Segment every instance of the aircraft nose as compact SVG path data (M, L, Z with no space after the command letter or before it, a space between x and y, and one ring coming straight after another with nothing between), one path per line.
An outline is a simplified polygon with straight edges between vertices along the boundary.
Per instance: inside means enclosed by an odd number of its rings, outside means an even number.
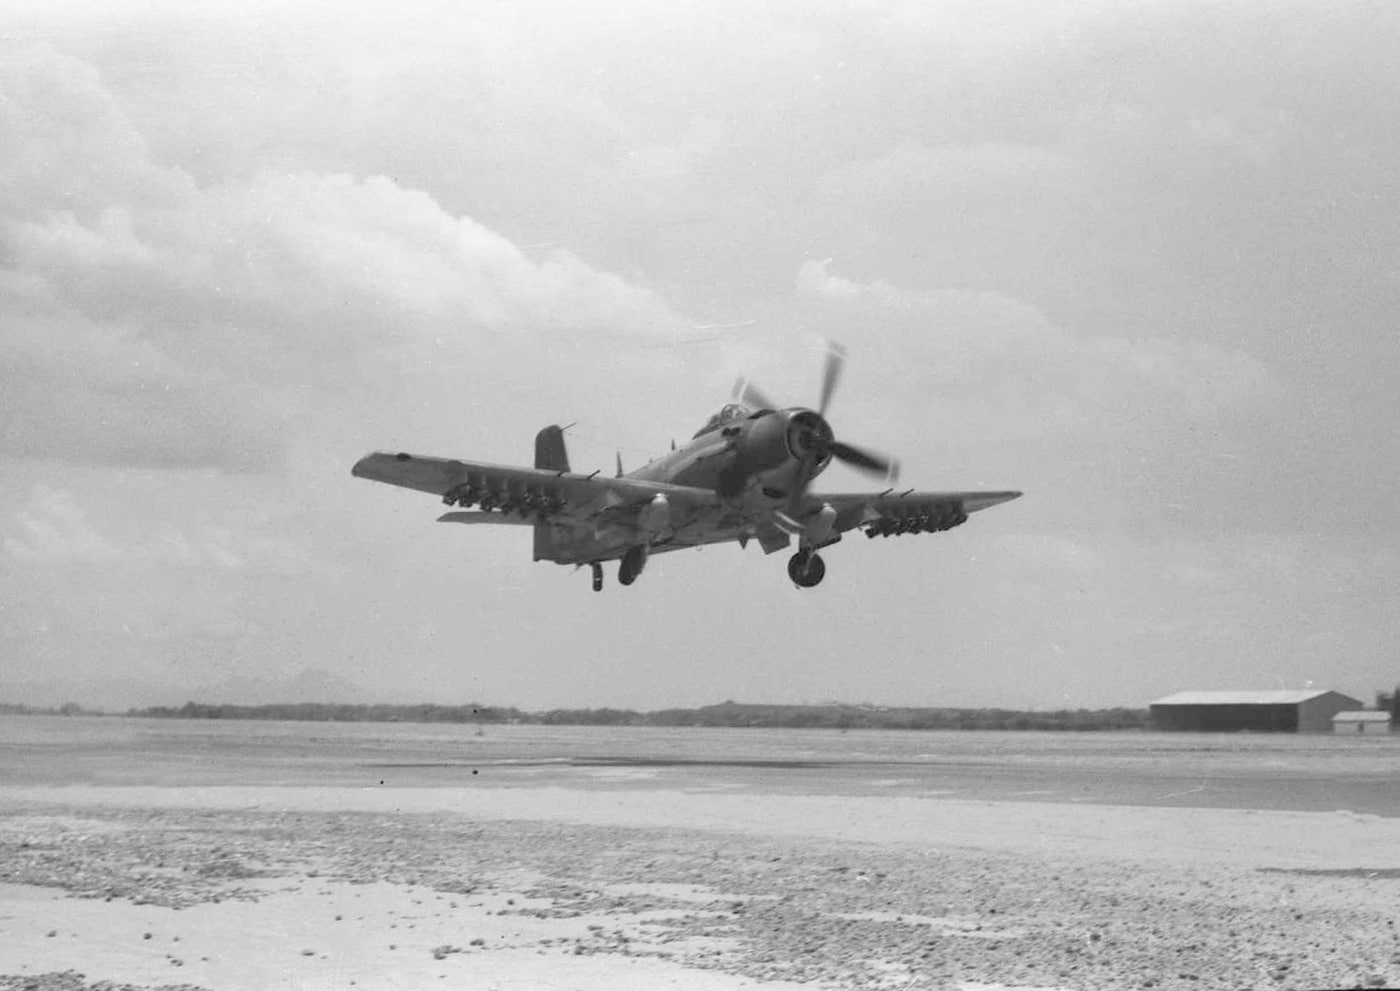
M791 414L787 434L787 446L792 456L799 460L824 458L829 453L834 436L832 429L824 417L812 410L800 410Z

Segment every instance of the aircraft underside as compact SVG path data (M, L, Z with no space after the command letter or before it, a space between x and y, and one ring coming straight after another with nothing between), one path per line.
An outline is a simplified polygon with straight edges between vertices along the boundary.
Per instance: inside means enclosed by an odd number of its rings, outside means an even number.
M700 519L640 542L633 526L603 527L599 532L551 522L549 499L543 497L498 501L483 501L477 504L486 508L471 514L448 514L442 518L491 516L477 521L530 526L535 530L535 559L564 565L589 566L595 592L603 589L603 564L618 561L618 583L630 587L642 575L651 555L733 541L745 546L754 539L770 554L790 546L795 535L799 547L788 559L787 572L796 587L811 588L822 582L827 566L819 551L843 539L840 533L829 534L819 543L809 538L801 526L792 533L776 527L764 528L760 521L773 510L765 504L746 512L731 506L728 526ZM869 538L944 532L964 523L968 517L961 504L951 500L933 507L895 515L883 515L858 527ZM460 488L449 492L443 502L470 508L471 493Z
M639 578L651 554L700 546L704 543L719 543L737 540L747 544L747 533L716 535L710 540L693 543L663 543L650 546L632 545L619 554L588 561L591 567L593 590L601 591L603 584L602 562L615 556L619 559L618 582L628 587ZM942 514L919 514L893 519L883 518L860 528L868 538L943 532L965 523L968 515L959 508L953 508ZM839 533L821 546L806 546L801 541L797 551L790 556L787 566L788 577L798 588L811 588L821 583L826 573L826 563L818 551L841 540Z

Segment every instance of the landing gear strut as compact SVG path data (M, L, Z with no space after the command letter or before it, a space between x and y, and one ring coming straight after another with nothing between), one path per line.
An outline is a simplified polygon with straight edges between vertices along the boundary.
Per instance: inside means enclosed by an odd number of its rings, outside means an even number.
M825 565L823 559L815 552L800 550L791 557L788 564L788 572L790 579L800 588L812 588L821 582L825 574Z
M591 562L592 582L592 587L595 592L601 591L603 586L603 571L600 563L596 562Z

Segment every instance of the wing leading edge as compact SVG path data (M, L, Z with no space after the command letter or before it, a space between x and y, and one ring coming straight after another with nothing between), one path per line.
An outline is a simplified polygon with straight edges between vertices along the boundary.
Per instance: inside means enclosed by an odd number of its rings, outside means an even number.
M948 530L966 521L968 515L1018 498L1023 494L1019 491L977 492L923 492L911 490L905 492L809 494L804 501L803 516L816 519L828 505L836 512L831 531L839 533L863 526L869 537Z
M718 504L718 498L705 490L630 478L600 478L598 472L586 475L572 472L499 465L398 453L375 452L360 459L352 468L352 475L444 497L453 496L452 503L489 498L498 507L512 499L523 508L545 508L530 505L547 498L566 501L566 508L607 502L614 506L646 502L659 495L688 504Z

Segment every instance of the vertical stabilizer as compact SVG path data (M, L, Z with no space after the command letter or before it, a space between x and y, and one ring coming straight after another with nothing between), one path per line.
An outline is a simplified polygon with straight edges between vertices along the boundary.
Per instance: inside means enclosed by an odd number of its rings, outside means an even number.
M562 428L551 424L538 432L535 443L535 468L566 473L570 468ZM534 527L533 556L536 561L553 559L559 541L554 527L550 523L537 522Z
M535 443L535 467L541 469L566 472L570 470L569 462L563 436L563 429L555 424L538 431Z

